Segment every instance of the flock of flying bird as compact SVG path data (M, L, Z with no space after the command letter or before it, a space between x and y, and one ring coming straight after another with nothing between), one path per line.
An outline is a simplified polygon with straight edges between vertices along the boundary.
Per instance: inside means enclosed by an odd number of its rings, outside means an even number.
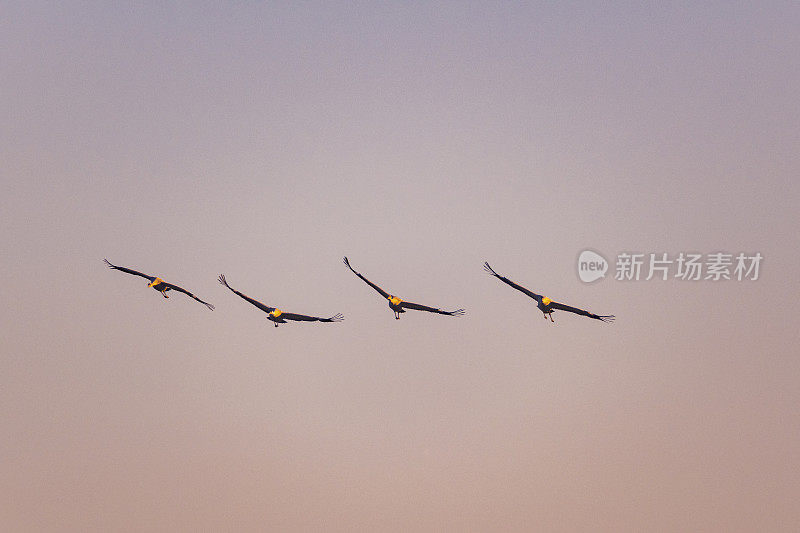
M551 322L554 322L552 315L555 310L565 311L605 322L611 322L615 319L614 315L598 315L554 301L547 297L535 293L496 273L486 261L484 267L485 271L508 285L534 299L545 320L549 317ZM275 327L288 321L331 322L337 322L342 321L344 317L341 313L325 318L285 312L277 308L269 306L249 297L228 285L225 277L222 273L217 280L232 292L266 313L268 319L274 323ZM388 303L396 319L407 310L416 310L452 316L459 316L464 314L464 309L448 311L402 300L398 297L388 293L352 268L348 259L344 257L344 264L358 277L380 294ZM215 306L202 300L190 292L178 286L164 281L160 277L150 276L129 268L117 266L104 259L109 268L145 278L149 281L148 286L160 292L164 298L169 298L167 292L171 290L183 293L213 310Z

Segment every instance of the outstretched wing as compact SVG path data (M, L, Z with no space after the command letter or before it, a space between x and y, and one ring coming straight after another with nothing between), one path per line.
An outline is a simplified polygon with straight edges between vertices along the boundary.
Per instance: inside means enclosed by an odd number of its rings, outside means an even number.
M130 274L142 277L151 281L155 279L155 277L149 276L145 274L135 270L124 267L117 266L112 264L106 259L104 257L104 262L107 264L109 268L121 271Z
M227 284L224 274L221 274L218 279L220 283L245 300L267 313L274 311L275 309L247 296L240 292L234 289Z
M176 285L164 282L164 284L168 288L185 294L197 301L207 306L210 310L214 311L214 305L206 302L197 297L188 291Z
M352 268L347 257L343 257L343 261L352 272L369 285L385 298L389 298L389 294L373 283L371 282L362 275L356 271Z
M285 320L304 321L309 321L332 322L339 322L344 319L343 315L340 313L333 316L329 318L324 318L302 315L301 314L289 313L284 312L279 316Z
M424 311L435 313L448 315L453 316L460 316L465 313L464 309L458 309L454 311L446 311L436 308L425 306L423 305L405 301L400 302L400 307L407 309L419 310Z
M483 268L490 274L499 279L510 286L520 291L539 302L542 300L542 296L531 291L513 282L507 278L496 273L490 266L486 261Z
M549 304L552 309L554 309L566 311L591 318L600 320L606 322L613 322L616 316L612 315L597 315L584 310L583 310L553 301Z

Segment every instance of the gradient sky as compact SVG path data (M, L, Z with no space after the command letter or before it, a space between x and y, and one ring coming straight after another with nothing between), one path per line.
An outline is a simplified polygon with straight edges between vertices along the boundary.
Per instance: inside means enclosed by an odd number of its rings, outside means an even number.
M290 8L251 2L11 2L0 7L0 252L4 282L0 287L0 522L7 531L371 530L376 531L800 531L800 377L798 204L800 200L800 8L793 2L533 3L302 3ZM576 256L587 247L613 258L620 252L760 252L764 257L759 281L605 281L583 285L576 275ZM566 303L619 317L613 326L560 312L546 324L533 302L482 272L484 259L508 278ZM411 302L468 310L461 319L411 312L396 322L386 304L340 262L344 255L368 278ZM223 271L234 288L284 310L326 316L344 312L342 324L291 324L275 329L260 312L215 282ZM105 269L103 257L181 285L218 306L213 313L179 293L164 301L144 280Z

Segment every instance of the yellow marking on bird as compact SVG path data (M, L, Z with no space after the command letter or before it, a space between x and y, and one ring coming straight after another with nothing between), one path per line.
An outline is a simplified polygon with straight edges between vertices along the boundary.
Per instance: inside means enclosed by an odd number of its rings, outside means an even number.
M147 286L152 287L161 283L164 281L157 277Z
M543 297L542 299L542 303L545 305L549 305L552 301L551 299L547 297Z
M276 308L276 309L269 314L273 316L273 317L278 318L282 313L282 311L281 310Z
M390 296L392 297L388 298L390 302L394 305L399 305L402 301L401 299L395 296Z

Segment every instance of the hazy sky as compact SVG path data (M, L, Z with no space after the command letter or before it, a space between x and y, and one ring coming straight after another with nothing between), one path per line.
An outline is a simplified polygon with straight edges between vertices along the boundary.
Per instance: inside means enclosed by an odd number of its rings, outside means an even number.
M800 8L793 2L529 3L301 3L290 8L252 2L9 2L0 6L0 299L0 522L7 531L375 530L379 531L800 531L800 405L798 205L800 201ZM588 247L613 260L619 252L763 254L758 281L618 281L580 282L575 258ZM563 302L618 317L613 326L562 312L546 323L532 301L481 271L485 259L502 275ZM283 310L323 316L344 313L341 324L291 324L275 329L262 313L216 283L220 272L240 291ZM467 308L462 319L409 311L397 322L385 302L341 263L344 254L368 278L405 299L448 309ZM214 312L180 294L164 300L145 280L106 269L103 257L181 285L218 307Z

